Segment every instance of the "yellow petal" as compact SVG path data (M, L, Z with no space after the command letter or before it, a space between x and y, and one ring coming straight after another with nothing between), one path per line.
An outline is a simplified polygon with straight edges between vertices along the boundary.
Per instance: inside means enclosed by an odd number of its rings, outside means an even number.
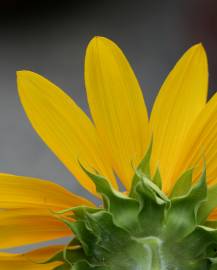
M100 145L95 129L91 122L82 110L76 105L72 99L56 86L38 74L28 71L21 71L17 73L18 87L20 98L26 113L33 126L44 141L53 151L57 156L79 181L86 188L91 192L95 193L95 186L81 169L78 160L82 163L83 166L93 168L106 177L115 183L111 170L108 165L107 159L102 150L102 145Z
M198 178L201 173L203 165L205 159L206 164L207 176L207 181L208 185L217 184L217 94L215 94L209 101L205 107L201 112L193 124L189 131L184 144L183 150L181 154L175 171L173 177L174 178L182 171L189 167L195 167L194 174L194 179L198 179Z
M47 264L38 264L34 262L37 262L44 261L50 258L64 248L64 246L52 246L48 247L39 249L23 254L0 253L0 266L2 270L51 270L58 266L62 264L61 262L55 262Z
M185 53L168 76L160 90L153 107L150 121L151 131L153 135L152 172L158 165L163 178L163 187L164 191L168 192L174 183L172 181L171 176L179 158L180 152L185 145L182 144L190 127L197 116L204 106L207 98L208 80L207 60L205 52L202 46L200 44L194 46Z
M102 37L95 37L89 44L87 49L85 61L85 80L88 100L92 116L99 134L107 150L110 161L115 171L128 190L130 188L131 180L134 173L133 167L137 166L144 154L147 144L147 135L148 131L147 126L148 119L147 112L141 90L137 80L127 60L119 48L111 41Z
M57 219L53 215L50 210L42 209L32 208L28 209L0 210L0 249L10 248L25 245L56 239L72 235L70 229L62 222Z
M63 209L81 205L94 206L91 202L68 191L64 188L59 185L46 180L37 179L28 177L18 176L6 174L0 174L0 208L24 208L31 207L53 209L51 210Z

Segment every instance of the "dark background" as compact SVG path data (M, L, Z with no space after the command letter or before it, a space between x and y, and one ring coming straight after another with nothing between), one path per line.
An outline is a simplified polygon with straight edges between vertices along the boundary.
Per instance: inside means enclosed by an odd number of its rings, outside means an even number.
M85 48L91 38L96 35L101 35L110 38L119 44L127 56L135 71L142 86L146 101L150 110L155 96L166 75L184 51L197 42L202 42L208 53L210 76L210 95L214 92L217 86L217 0L174 0L168 1L164 0L124 1L27 1L11 1L0 1L0 171L21 175L26 175L53 180L80 194L91 197L76 182L63 166L44 144L36 134L29 123L23 111L17 95L15 71L23 69L33 70L45 76L69 93L84 110L88 112L83 81L83 65ZM13 250L23 251L29 247Z

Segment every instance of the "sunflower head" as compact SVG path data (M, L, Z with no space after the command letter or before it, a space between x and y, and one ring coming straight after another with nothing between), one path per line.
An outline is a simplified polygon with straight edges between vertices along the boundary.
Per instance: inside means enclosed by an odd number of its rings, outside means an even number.
M196 184L187 188L180 188L187 182L192 181L192 171L187 171L181 176L169 197L160 189L161 183L161 176L157 173L154 178L150 178L150 162L151 146L140 165L136 170L129 195L124 194L114 189L106 179L98 174L94 174L83 168L85 172L94 183L98 192L101 196L103 201L103 207L97 208L80 206L58 212L60 218L72 231L75 237L64 251L55 256L47 262L63 261L62 268L55 269L75 269L88 270L93 269L108 270L131 270L140 269L173 270L177 269L184 270L197 270L214 269L217 256L217 230L207 226L206 221L209 205L207 198L206 169ZM73 211L62 219L61 214Z

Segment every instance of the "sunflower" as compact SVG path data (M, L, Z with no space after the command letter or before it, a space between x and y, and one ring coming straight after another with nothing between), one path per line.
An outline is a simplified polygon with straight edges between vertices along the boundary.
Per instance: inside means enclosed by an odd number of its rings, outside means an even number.
M42 139L85 189L102 200L103 206L98 207L88 200L72 193L61 186L46 180L0 173L0 227L0 248L5 249L71 236L73 240L65 246L50 246L23 254L0 253L0 269L33 270L47 269L88 270L128 270L143 269L194 270L217 269L217 141L217 98L215 94L207 103L208 79L208 71L206 54L202 45L198 44L189 49L181 58L168 75L157 96L149 118L140 87L132 69L121 50L110 40L103 37L95 37L90 42L86 50L85 63L85 80L88 102L92 119L87 116L72 99L58 87L43 77L30 71L17 71L18 91L22 105L33 127ZM118 179L125 188L124 192L119 191Z

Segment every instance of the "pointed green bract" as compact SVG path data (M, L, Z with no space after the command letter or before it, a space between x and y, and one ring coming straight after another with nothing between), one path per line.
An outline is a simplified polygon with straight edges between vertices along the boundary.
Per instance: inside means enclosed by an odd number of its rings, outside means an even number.
M101 194L104 202L105 208L112 214L114 218L114 222L119 226L124 228L129 231L133 231L137 229L138 221L139 205L138 201L133 198L131 198L124 194L113 189L110 183L103 177L99 175L95 175L91 173L84 169L87 174L90 178L95 183L97 191Z
M161 190L162 187L162 181L159 168L157 168L157 169L152 180Z
M215 185L208 188L207 200L202 204L202 205L199 211L199 217L201 221L205 221L208 216L213 209L217 207L217 185Z
M147 178L151 178L150 167L150 163L152 148L152 140L143 159L140 163L136 171L137 172L143 173ZM134 178L133 176L131 190L129 195L132 196L134 192L134 188L136 187L137 182L139 182L139 180L138 173L135 173Z
M192 179L193 169L192 169L185 171L177 181L175 184L175 185L170 196L171 198L178 197L185 195L190 189L192 184Z
M164 237L170 239L174 239L174 236L178 240L182 238L192 232L195 228L197 224L197 214L198 210L201 205L205 200L207 195L206 182L206 172L204 171L202 175L200 180L190 190L186 195L171 200L171 207L167 210L165 218L165 222Z
M162 192L160 172L156 172L153 179L150 174L150 164L151 147L148 152L136 171L131 191L128 196L114 189L106 179L100 175L90 172L83 168L84 171L94 183L98 192L101 196L104 204L102 208L93 208L82 206L64 210L57 213L59 217L72 231L75 237L64 251L53 257L50 261L61 261L63 265L59 266L54 270L215 270L217 266L217 225L206 221L207 214L216 206L211 201L216 191L215 187L207 190L205 168L199 180L192 186L192 170L186 171L179 179L169 198Z
M169 200L161 190L141 172L137 171L136 173L139 180L136 185L135 190L134 196L136 197L140 204L140 208L139 219L140 229L138 232L139 235L143 237L146 236L153 236L158 235L162 227L164 216L165 209L169 206L170 202Z

